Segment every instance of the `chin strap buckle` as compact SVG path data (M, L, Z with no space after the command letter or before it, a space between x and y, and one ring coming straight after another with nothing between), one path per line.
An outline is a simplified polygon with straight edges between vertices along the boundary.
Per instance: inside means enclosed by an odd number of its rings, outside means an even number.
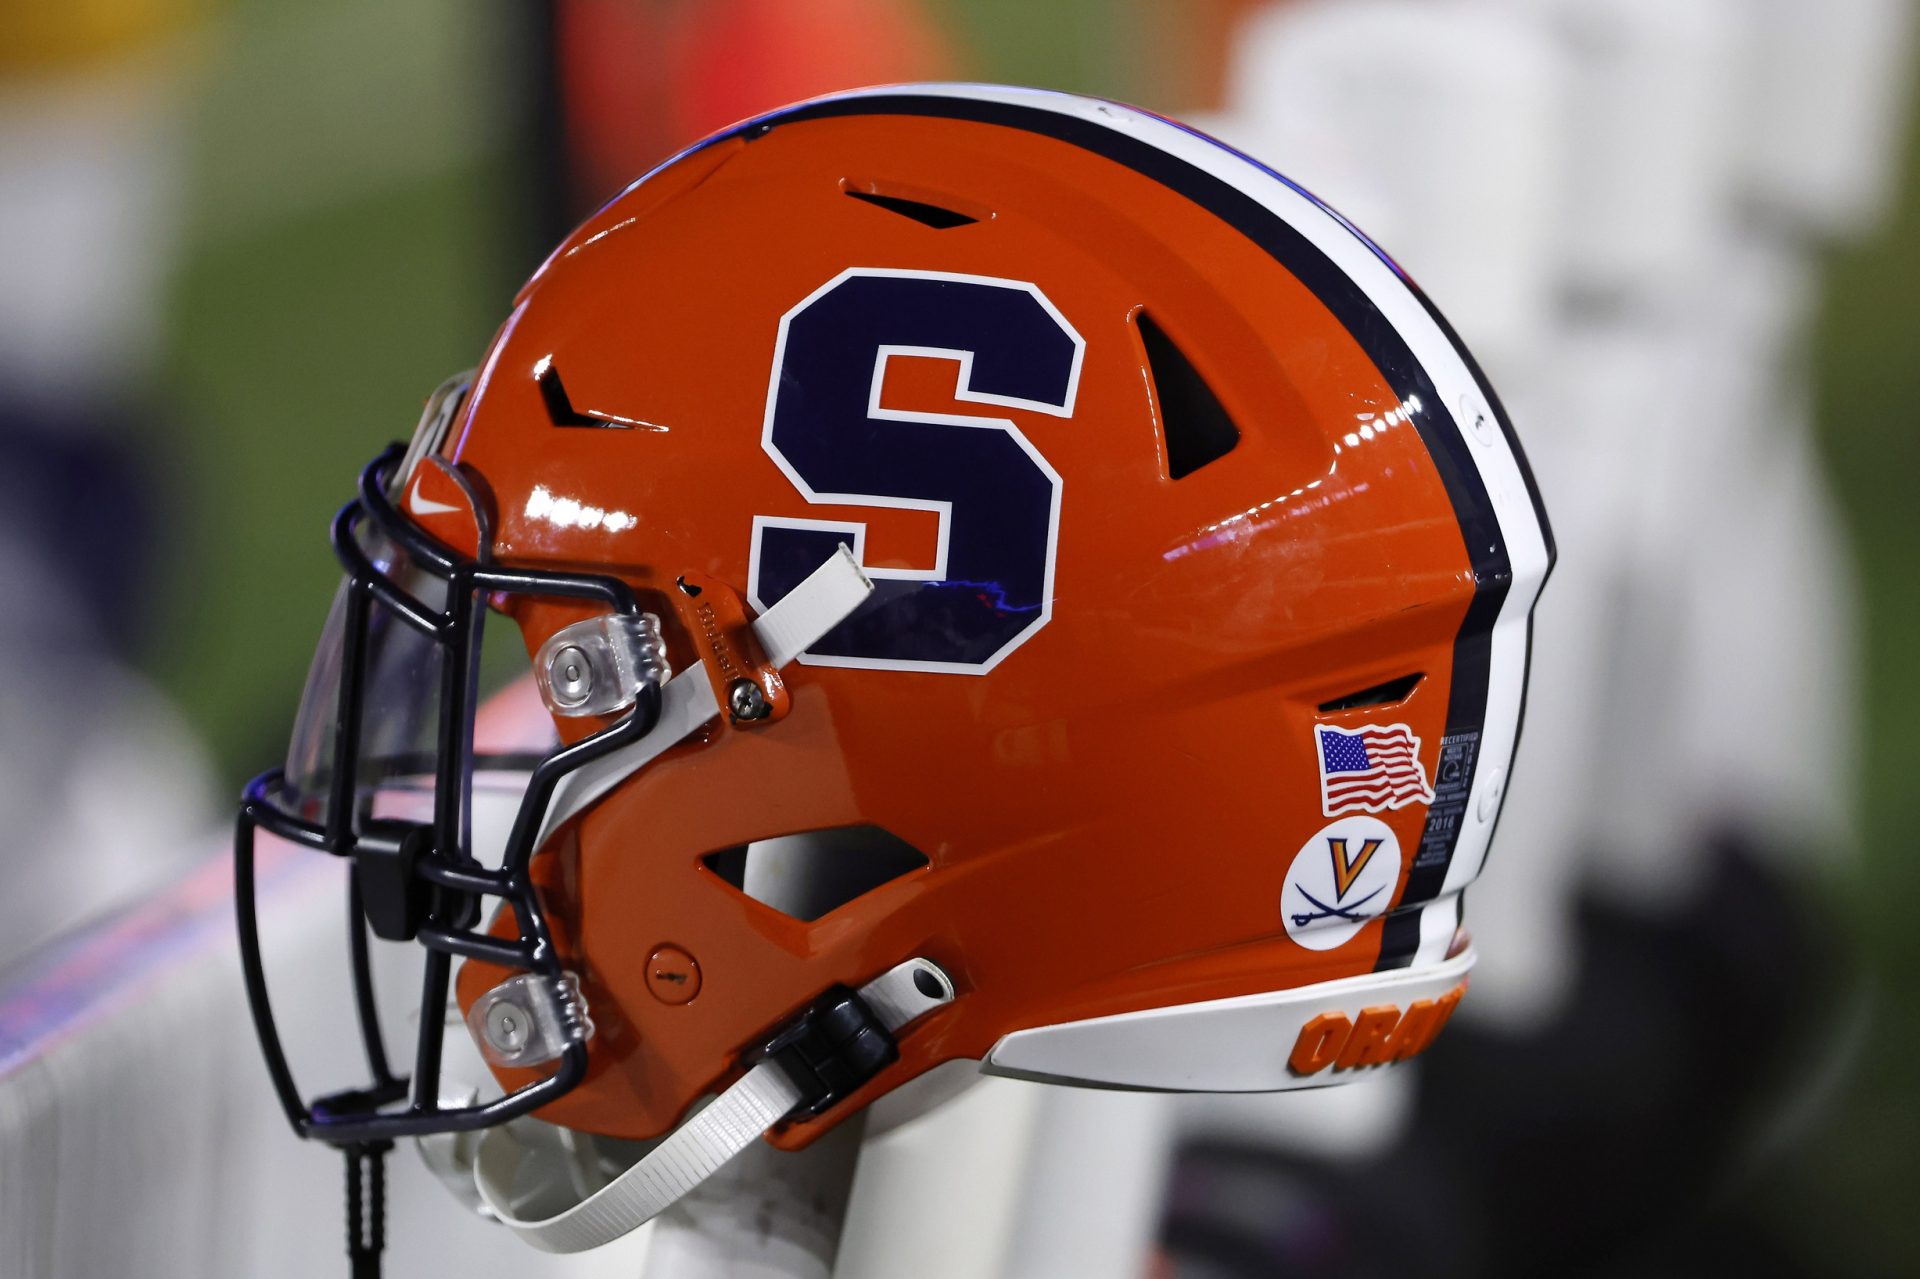
M926 1012L954 999L952 979L937 964L920 957L899 964L855 991L839 984L827 990L799 1017L777 1032L746 1060L755 1069L769 1062L784 1073L799 1096L788 1117L821 1114L899 1058L894 1034Z
M769 1060L785 1073L800 1095L792 1115L819 1115L899 1058L898 1046L892 1034L855 990L836 985L746 1059L750 1065Z

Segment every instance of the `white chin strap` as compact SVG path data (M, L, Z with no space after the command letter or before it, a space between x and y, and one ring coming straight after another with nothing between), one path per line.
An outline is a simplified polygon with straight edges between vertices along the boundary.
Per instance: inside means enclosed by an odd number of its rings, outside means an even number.
M555 1215L529 1219L517 1214L525 1198L515 1184L529 1149L511 1125L490 1129L482 1136L473 1176L482 1200L496 1217L537 1249L568 1254L601 1246L639 1227L689 1192L802 1103L804 1091L774 1057L763 1060L611 1182ZM939 968L923 958L904 962L859 989L859 996L891 1034L954 997L951 982ZM532 1199L544 1198L551 1186L534 1187Z

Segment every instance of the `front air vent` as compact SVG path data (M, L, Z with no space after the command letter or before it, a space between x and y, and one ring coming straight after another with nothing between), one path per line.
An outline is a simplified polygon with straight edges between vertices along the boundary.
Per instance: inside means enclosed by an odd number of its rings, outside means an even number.
M846 196L909 219L934 229L945 230L973 224L991 217L991 212L955 207L963 202L946 198L937 193L865 181L844 180L841 184L842 193Z
M550 355L538 361L535 366L536 382L552 425L559 427L581 427L594 428L620 425L579 413L573 405Z
M1145 310L1135 315L1152 378L1166 453L1169 479L1179 480L1230 453L1239 441L1239 431L1204 377Z
M1322 703L1318 708L1321 713L1328 713L1396 704L1405 700L1424 677L1424 673L1413 673Z
M709 870L744 895L796 919L810 922L900 877L929 866L929 859L906 841L876 826L854 826L782 836L735 846L706 855L702 860Z

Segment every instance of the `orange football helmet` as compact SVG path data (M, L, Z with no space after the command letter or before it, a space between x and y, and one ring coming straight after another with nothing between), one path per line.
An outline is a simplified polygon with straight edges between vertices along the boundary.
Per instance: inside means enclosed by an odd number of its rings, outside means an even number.
M791 1148L942 1063L1055 1081L1183 1090L1264 1090L1333 1082L1418 1052L1451 1009L1470 965L1460 897L1483 865L1520 729L1532 606L1554 557L1546 519L1519 446L1488 384L1441 317L1389 258L1325 205L1247 157L1164 119L1101 100L998 87L933 84L836 94L747 122L681 153L607 204L560 247L525 287L476 374L437 395L411 449L382 455L334 529L349 576L316 666L290 765L251 786L241 826L242 928L257 1019L288 1115L303 1133L343 1142L491 1127L526 1113L582 1133L677 1143L712 1163L728 1154L696 1130L716 1113ZM253 824L353 859L356 907L377 935L427 946L426 1016L412 1087L379 1062L373 1087L310 1106L294 1088L269 1013L248 907ZM542 750L498 861L475 846L474 638L488 611L516 622L559 741ZM458 957L457 1000L500 1085L491 1101L442 1102L438 1015ZM378 798L399 778L432 797L432 820L399 816ZM580 1247L581 1235L521 1222L545 1247ZM756 1078L756 1108L721 1109Z

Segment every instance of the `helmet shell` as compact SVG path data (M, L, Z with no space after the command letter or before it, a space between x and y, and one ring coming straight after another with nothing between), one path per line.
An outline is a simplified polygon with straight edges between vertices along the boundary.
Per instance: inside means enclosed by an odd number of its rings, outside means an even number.
M485 490L500 564L617 573L668 617L674 580L697 571L765 608L838 541L850 542L879 587L873 602L787 671L792 714L758 729L709 724L561 828L535 862L550 916L598 1025L587 1081L541 1114L575 1129L637 1139L658 1135L738 1073L741 1055L833 983L857 984L915 954L944 966L960 996L902 1038L900 1058L844 1105L788 1128L782 1143L801 1144L859 1105L946 1060L984 1057L1005 1034L1064 1021L1309 985L1443 957L1490 836L1519 726L1530 608L1552 560L1545 516L1499 406L1447 327L1396 266L1335 213L1240 154L1156 117L1090 98L976 86L914 86L828 97L741 125L673 159L610 202L567 240L526 286L487 356L448 452ZM1399 866L1345 940L1327 947L1287 926L1290 866L1331 823L1321 730L1404 729L1425 795L1386 794L1365 816L1390 831ZM808 921L747 896L706 859L759 841L849 827L881 827L927 861ZM670 1002L649 988L649 962L666 947L698 963L698 995ZM516 608L530 653L579 612L539 603ZM508 974L474 961L457 981L463 1006ZM668 634L676 670L695 658L690 635ZM570 741L598 724L557 720Z

